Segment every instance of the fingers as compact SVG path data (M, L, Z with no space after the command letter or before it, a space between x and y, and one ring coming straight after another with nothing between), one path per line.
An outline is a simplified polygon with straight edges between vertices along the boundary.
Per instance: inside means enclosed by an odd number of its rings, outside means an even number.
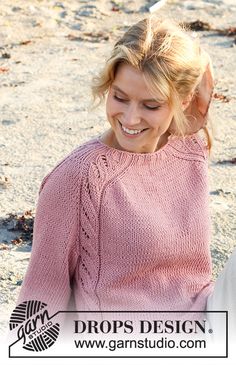
M207 64L205 71L202 76L201 80L196 90L196 94L198 109L199 112L204 116L207 114L212 97L213 93L214 85L214 81L212 73L210 64Z

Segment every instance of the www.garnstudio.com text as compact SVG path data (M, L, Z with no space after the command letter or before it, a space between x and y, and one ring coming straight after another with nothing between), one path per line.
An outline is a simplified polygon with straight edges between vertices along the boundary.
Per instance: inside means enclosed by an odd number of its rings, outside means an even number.
M173 340L169 340L165 337L161 337L161 338L157 340L153 340L146 338L142 340L106 340L74 340L75 347L78 349L107 349L110 351L114 351L117 349L206 349L206 340L183 340L177 341Z

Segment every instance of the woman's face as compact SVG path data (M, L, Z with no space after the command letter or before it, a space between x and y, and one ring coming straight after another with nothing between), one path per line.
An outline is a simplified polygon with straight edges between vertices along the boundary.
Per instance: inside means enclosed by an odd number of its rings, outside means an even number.
M149 91L142 72L127 64L121 64L118 68L115 78L109 90L106 102L106 109L107 117L115 136L116 142L121 149L131 152L140 153L148 153L153 152L159 149L158 144L159 139L168 129L173 117L173 112L168 103L164 101L160 93L154 96Z

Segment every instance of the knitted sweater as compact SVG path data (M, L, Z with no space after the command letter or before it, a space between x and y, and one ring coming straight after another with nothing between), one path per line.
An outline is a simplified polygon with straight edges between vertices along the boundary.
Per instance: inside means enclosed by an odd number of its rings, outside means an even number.
M208 156L204 142L197 133L184 139L180 137L170 137L166 145L156 152L143 154L123 151L107 146L97 137L77 148L54 168L44 179L41 184L34 225L34 234L31 257L18 300L18 304L27 300L39 300L47 303L51 311L66 310L72 292L77 310L205 310L206 300L212 289L210 248L210 222L208 194Z

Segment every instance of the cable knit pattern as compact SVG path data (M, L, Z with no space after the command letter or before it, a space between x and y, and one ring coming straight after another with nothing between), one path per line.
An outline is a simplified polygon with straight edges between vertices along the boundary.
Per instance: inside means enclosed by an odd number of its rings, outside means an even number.
M39 300L47 303L51 311L66 310L72 291L77 310L205 310L206 299L213 289L211 280L210 235L210 220L208 194L208 157L204 142L197 133L184 139L179 137L171 137L165 146L156 152L143 154L118 150L105 145L97 138L83 144L76 149L53 169L44 179L41 185L34 226L34 235L31 258L17 303L32 299Z

